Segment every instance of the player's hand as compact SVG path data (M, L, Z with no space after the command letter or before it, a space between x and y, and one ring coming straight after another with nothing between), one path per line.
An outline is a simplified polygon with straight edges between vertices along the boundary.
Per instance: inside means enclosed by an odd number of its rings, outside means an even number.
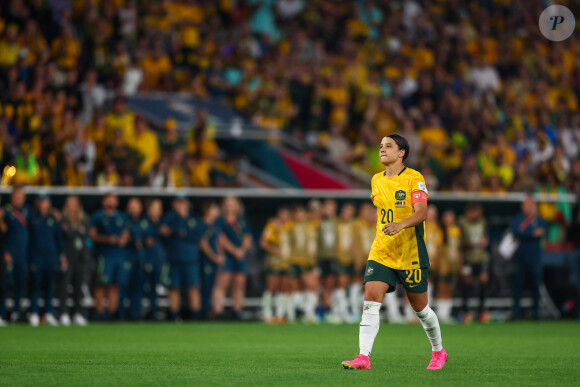
M52 212L53 217L54 217L57 222L60 222L62 218L62 215L60 211L56 209L53 209Z
M240 248L239 247L236 251L236 255L235 253L236 258L240 261L244 258L245 252Z
M222 254L220 254L216 256L216 260L215 262L216 264L221 266L225 261L225 256Z
M118 245L119 241L117 237L114 235L112 235L108 237L109 244L114 245Z
M382 230L386 236L387 235L391 236L395 235L402 230L402 227L399 222L390 222L392 223L387 223L382 229Z
M545 232L544 228L540 227L538 227L534 229L533 234L534 237L540 237L544 235L545 233Z
M145 246L149 248L154 246L155 244L155 240L151 237L147 237L145 240Z
M11 264L13 260L11 254L7 252L5 252L4 255L4 260L5 264L9 265L10 264Z

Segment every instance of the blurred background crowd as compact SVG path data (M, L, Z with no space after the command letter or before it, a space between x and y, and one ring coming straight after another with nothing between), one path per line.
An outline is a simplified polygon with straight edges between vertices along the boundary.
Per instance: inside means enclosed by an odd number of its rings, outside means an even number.
M309 323L350 323L358 321L363 300L363 280L367 260L377 227L377 212L370 203L343 202L340 206L334 199L299 201L291 206L283 205L260 227L255 224L255 214L246 214L243 202L234 197L225 197L221 202L192 200L181 193L167 200L127 197L121 202L112 191L100 197L101 205L88 212L78 196L67 196L61 209L52 205L51 197L44 192L27 198L24 190L18 186L12 191L8 203L0 209L0 231L2 235L2 264L0 268L0 324L27 322L31 325L86 325L88 321L147 320L157 321L262 319L267 324L302 322ZM534 200L529 196L522 205L522 213L513 220L510 230L521 241L510 262L498 258L496 233L488 224L481 204L470 203L460 212L441 206L429 205L426 227L427 248L430 259L428 295L440 319L446 323L513 319L559 317L558 307L555 316L550 295L540 293L544 282L541 241L547 231L545 220L538 216ZM417 322L407 299L396 292L386 295L384 318L392 323ZM566 305L570 312L578 311L573 290L555 302ZM556 284L549 278L551 291L556 294L563 288L564 277L559 276ZM514 297L511 306L494 303L489 297ZM529 287L531 302L522 308L520 302Z
M7 0L0 5L0 105L1 155L5 183L33 183L41 185L77 185L237 186L237 165L221 156L214 129L205 112L196 113L196 123L190 130L178 131L172 118L156 129L126 106L123 96L157 92L181 93L231 106L249 122L266 129L285 132L301 140L304 154L321 149L335 163L372 174L381 168L376 150L377 138L398 130L411 142L410 166L421 170L432 190L495 192L517 191L580 192L580 114L577 109L580 84L579 47L574 36L555 45L541 36L535 21L543 6L543 1L404 1L204 0L76 0Z

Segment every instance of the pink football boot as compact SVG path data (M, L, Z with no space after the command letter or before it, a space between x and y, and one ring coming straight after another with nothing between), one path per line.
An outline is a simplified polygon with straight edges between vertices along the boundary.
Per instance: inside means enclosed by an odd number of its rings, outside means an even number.
M433 370L442 369L445 363L448 359L448 355L444 349L440 350L442 351L433 351L431 360L427 368L427 370Z
M355 359L350 361L343 361L341 366L345 369L351 370L355 369L360 370L366 369L370 370L371 369L371 365L369 357L361 354L358 354Z

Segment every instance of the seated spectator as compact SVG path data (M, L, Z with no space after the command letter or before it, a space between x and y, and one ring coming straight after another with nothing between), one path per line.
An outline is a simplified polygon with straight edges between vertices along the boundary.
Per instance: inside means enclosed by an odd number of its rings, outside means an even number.
M81 47L79 41L74 37L72 29L69 24L63 24L60 35L52 41L51 52L52 57L61 69L66 69L66 70L74 68L78 64L78 59L81 53Z
M99 187L114 187L119 186L121 182L121 178L117 170L115 163L109 160L105 165L102 171L97 175L96 184Z
M134 115L126 106L124 98L118 96L113 103L112 109L105 117L105 123L106 137L107 141L111 141L114 136L114 131L119 128L122 130L124 140L128 142L134 137Z
M170 156L174 151L184 149L186 144L183 138L179 134L177 128L177 122L174 118L170 118L165 121L164 127L165 131L160 140L160 146L161 152L163 156Z
M160 41L156 41L153 46L153 47L143 60L141 65L143 69L143 74L144 78L142 86L144 91L148 91L158 89L163 89L167 88L168 82L168 76L171 70L171 62L168 56L162 51L162 45Z
M14 24L9 24L6 29L6 32L4 38L0 40L0 67L5 69L15 64L16 64L21 48L22 48L18 41L18 26Z
M80 185L92 184L96 156L96 147L94 142L86 138L84 129L79 120L77 123L77 127L74 139L66 143L63 149L65 156L70 155L74 164L75 169L82 173L83 178Z
M123 133L121 129L117 129L115 132L115 136L112 142L105 147L105 157L115 164L117 170L122 174L129 172L132 173L136 173L141 162L141 155L136 151L127 145L123 138Z

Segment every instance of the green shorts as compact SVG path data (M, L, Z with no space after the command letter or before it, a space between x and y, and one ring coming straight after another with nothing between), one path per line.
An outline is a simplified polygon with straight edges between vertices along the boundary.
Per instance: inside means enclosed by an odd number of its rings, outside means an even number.
M303 264L305 265L297 264L292 264L291 268L290 269L290 276L296 278L298 278L302 276L302 275L314 270L314 266L309 264Z
M267 268L266 273L266 275L272 276L276 276L281 277L287 276L291 274L291 270L283 269L275 268L277 269L271 268Z
M397 282L401 283L407 292L414 293L423 293L427 291L428 268L415 269L411 270L396 270L383 265L375 261L369 260L367 263L364 279L364 283L372 281L379 281L387 283L389 286L387 293L393 292L395 291Z

